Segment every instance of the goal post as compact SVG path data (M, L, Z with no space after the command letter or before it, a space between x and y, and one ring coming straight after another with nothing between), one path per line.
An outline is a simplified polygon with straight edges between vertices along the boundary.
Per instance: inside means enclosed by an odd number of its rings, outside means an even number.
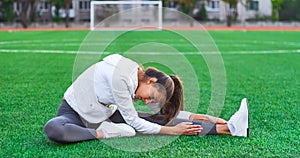
M103 20L111 20L110 24L103 24L107 27L110 27L110 25L120 26L120 27L124 26L126 22L130 25L134 21L136 26L138 23L142 26L146 23L150 21L154 21L155 25L159 30L162 29L162 1L152 1L135 0L131 1L91 1L90 14L90 30L95 30L97 25ZM133 10L136 12L129 12Z

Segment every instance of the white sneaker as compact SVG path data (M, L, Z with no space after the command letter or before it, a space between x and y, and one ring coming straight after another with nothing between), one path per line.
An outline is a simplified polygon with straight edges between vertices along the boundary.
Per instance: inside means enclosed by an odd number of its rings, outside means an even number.
M98 130L102 130L103 132L104 138L108 138L123 137L128 137L135 136L136 133L134 129L130 126L124 123L114 123L105 121L101 123L101 125L96 129Z
M248 103L246 98L244 98L241 102L241 104L239 110L233 115L231 117L227 124L228 124L229 129L232 135L232 136L249 137L249 110Z

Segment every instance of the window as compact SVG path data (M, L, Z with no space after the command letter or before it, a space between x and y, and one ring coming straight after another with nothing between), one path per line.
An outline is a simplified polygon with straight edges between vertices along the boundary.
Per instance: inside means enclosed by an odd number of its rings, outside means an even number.
M247 10L258 11L259 7L259 2L257 1L247 1Z
M90 1L81 1L83 0L79 1L79 8L80 10L84 10L85 11L90 9Z
M82 1L79 1L79 9L82 9L83 8L83 4Z
M16 3L16 8L18 11L21 10L21 3L17 2Z
M73 3L71 2L70 4L70 8L68 9L73 9Z
M149 4L141 4L142 10L144 11L148 11L149 9Z
M132 10L132 5L130 4L123 4L123 10L126 11L130 11L131 8Z
M206 8L208 11L219 11L220 7L220 3L219 0L210 0L212 1L208 1Z
M44 2L46 1L42 2L44 1L40 2L40 10L48 10L49 8L49 4L50 6L49 2Z

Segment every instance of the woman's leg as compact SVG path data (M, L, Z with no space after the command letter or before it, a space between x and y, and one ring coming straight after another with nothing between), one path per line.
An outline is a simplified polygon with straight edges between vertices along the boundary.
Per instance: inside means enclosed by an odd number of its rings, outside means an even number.
M195 121L190 120L180 119L176 118L174 121L174 125L176 125L182 122L190 122L196 125L202 125L200 126L204 129L198 134L201 135L213 135L222 134L231 135L227 124L216 124L208 122Z
M174 121L174 125L176 125L182 122L190 122L196 125L202 125L200 126L204 129L198 134L201 135L219 135L217 134L233 135L230 132L230 131L227 124L216 124L208 122L196 121L187 120L181 119L175 119Z
M201 132L200 131L199 135L214 135L218 134L217 132L217 128L216 124L211 123L207 122L194 121L190 120L175 118L173 124L174 125L176 125L183 122L191 122L193 124L197 125L201 125L202 129L203 128Z
M216 128L217 134L220 134L231 135L230 131L227 124L216 124Z
M195 124L197 124L201 125L204 130L206 130L204 133L211 134L224 134L231 135L227 123L228 122L223 119L211 116L210 115L196 114L186 111L180 111L180 112L176 119L178 123L187 121L192 122ZM211 129L211 131L207 132L207 128L208 129ZM182 120L180 121L178 122L178 120ZM203 133L202 131L200 134ZM213 126L214 125L216 126Z
M192 123L197 125L201 125L203 129L201 133L198 134L200 135L209 135L224 134L231 135L228 127L227 124L217 124L206 122L192 120L182 119L176 118L173 125L176 125L182 122L192 122ZM126 123L119 111L118 110L109 118L112 122L117 123ZM154 120L150 118L151 114L140 112L138 112L139 116L140 117L146 120L154 123L161 124L161 121L159 120Z
M70 143L83 141L88 140L97 139L97 134L95 129L90 129L79 125L77 124L81 124L76 120L72 120L72 116L67 115L63 115L54 118L48 121L44 128L44 131L49 139L60 143Z
M83 141L97 139L97 133L95 129L86 128L82 122L79 115L69 106L65 100L63 100L61 104L56 117L52 119L47 122L44 128L44 131L49 139L60 143L70 143Z

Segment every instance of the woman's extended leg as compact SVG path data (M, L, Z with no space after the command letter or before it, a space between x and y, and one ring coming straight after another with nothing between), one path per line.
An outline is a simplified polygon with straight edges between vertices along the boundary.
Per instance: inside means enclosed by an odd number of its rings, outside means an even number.
M220 118L215 117L207 115L199 114L194 114L190 112L184 111L180 111L179 115L177 117L195 121L202 121L214 123L216 124L216 128L217 134L226 134L234 136L249 137L249 107L248 102L246 98L243 98L241 102L239 110L233 115L230 118L228 122Z
M176 118L173 125L176 125L182 122L190 122L194 124L201 125L203 129L202 132L199 133L199 135L211 135L222 134L226 134L231 135L229 130L227 124L216 124L208 122L197 121L184 119ZM110 120L115 123L125 123L125 121L118 110L110 117ZM139 116L144 119L155 123L159 124L163 123L159 120L154 120L150 117L148 116L152 116L150 114L141 112L138 112Z
M207 133L210 134L222 134L231 135L230 131L227 124L227 123L228 122L223 119L216 117L208 115L200 114L196 114L190 113L189 118L189 120L191 120L195 123L200 122L204 122L210 124L215 124L216 128L216 133ZM185 113L187 113L186 111Z
M174 121L174 125L178 124L182 122L190 122L197 125L202 125L200 126L204 129L198 134L201 135L213 135L222 134L231 135L230 131L227 124L216 124L208 122L197 121L191 120L180 119L176 118Z
M177 117L177 118L189 120L196 121L204 122L208 122L216 124L228 124L226 123L228 122L223 119L216 117L208 115L202 114L198 114L186 111L180 111Z
M216 124L216 128L217 134L220 134L231 135L231 133L229 129L227 124Z
M47 122L44 128L44 131L49 139L60 143L70 143L83 141L97 139L97 133L95 129L87 128L85 126L82 122L79 115L71 108L65 100L63 100L61 104L56 117L52 119Z

